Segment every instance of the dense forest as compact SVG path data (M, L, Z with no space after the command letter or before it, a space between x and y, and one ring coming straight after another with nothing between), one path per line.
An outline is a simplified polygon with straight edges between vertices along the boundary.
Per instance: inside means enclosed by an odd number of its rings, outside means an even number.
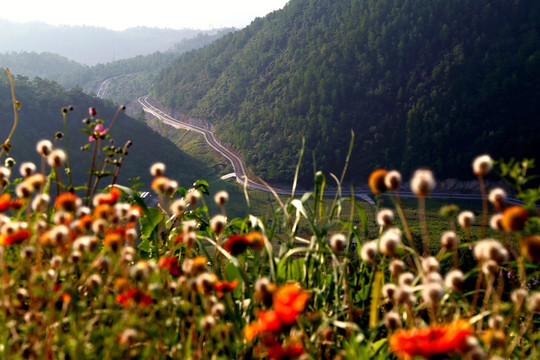
M32 161L39 165L39 158L34 145L41 139L54 140L59 148L66 149L66 137L55 140L56 132L64 132L63 118L61 110L65 107L74 106L74 110L66 113L67 132L75 184L81 185L86 183L91 160L90 150L81 151L82 146L89 144L88 135L80 130L88 127L81 121L88 116L88 107L95 107L99 112L98 117L104 121L104 129L109 127L117 108L112 102L99 99L85 94L79 87L66 91L58 83L40 78L30 79L18 75L15 79L16 99L22 103L19 113L19 123L11 140L12 148L8 154L20 164L25 161ZM173 144L153 131L141 121L128 117L122 111L108 133L112 138L104 142L103 146L115 146L121 149L129 139L133 142L121 166L119 183L129 185L128 180L140 177L148 190L152 178L148 169L155 161L162 161L169 165L167 175L177 180L184 186L190 186L196 179L212 177L212 171L181 151ZM0 133L5 137L0 140L4 142L10 131L13 124L13 110L8 79L5 70L0 72ZM110 178L104 178L103 187L110 183ZM159 149L159 151L149 151L149 149ZM103 152L101 158L108 152ZM120 158L116 155L113 159Z
M469 178L471 161L476 155L487 152L494 157L540 157L538 142L540 135L540 2L535 0L292 0L283 9L257 19L243 30L225 36L205 48L185 54L163 70L153 89L153 96L178 111L213 122L220 137L235 147L254 171L267 181L290 183L304 136L306 153L301 177L304 182L313 177L313 168L339 174L345 161L351 130L356 134L348 180L355 182L364 181L371 170L379 166L401 169L407 177L415 167L430 166L440 178Z

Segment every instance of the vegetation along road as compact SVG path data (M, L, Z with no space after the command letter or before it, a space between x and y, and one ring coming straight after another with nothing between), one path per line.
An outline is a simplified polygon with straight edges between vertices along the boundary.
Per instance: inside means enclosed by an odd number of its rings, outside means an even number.
M259 183L254 181L247 176L244 163L238 156L223 146L212 131L174 118L154 105L157 102L148 96L143 96L137 99L144 111L153 115L165 123L175 127L191 130L202 134L209 146L229 160L233 166L234 176L237 182L246 186L251 189L273 192L280 195L290 195L292 191L285 189L273 188L266 184ZM481 194L464 194L444 192L437 192L430 195L431 198L436 198L443 199L447 198L460 199L481 199ZM374 205L374 201L369 197L369 191L361 190L356 190L354 195ZM406 197L415 197L413 193L404 191L400 191L401 196ZM329 190L324 192L330 196L336 194L337 190ZM514 199L506 199L510 203L522 203L521 201ZM343 189L342 195L350 195L352 191ZM300 195L306 191L297 191L296 193Z

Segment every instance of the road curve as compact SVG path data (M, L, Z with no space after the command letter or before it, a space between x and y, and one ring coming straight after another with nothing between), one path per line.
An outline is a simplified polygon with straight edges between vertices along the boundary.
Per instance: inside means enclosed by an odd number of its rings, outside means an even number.
M239 157L224 147L217 140L213 132L204 128L187 123L174 118L152 104L149 100L150 96L143 96L137 99L144 111L155 116L165 123L172 126L194 131L203 134L207 143L216 151L226 158L231 162L236 180L239 184L246 184L247 188L270 192L274 192L280 195L290 195L292 191L287 189L271 188L268 185L255 182L247 176L244 163ZM430 198L438 199L482 200L481 194L465 194L442 192L430 193ZM365 190L355 190L354 195L364 200L372 205L376 205L369 195L372 192ZM404 191L400 191L400 196L407 198L417 197L412 192ZM524 204L520 200L508 198L507 202L511 204ZM335 195L339 190L325 190L325 194L331 196ZM353 193L349 190L342 189L341 194L349 197ZM295 193L302 196L306 191L299 190Z
M244 164L241 159L223 146L218 142L213 132L198 126L193 125L179 120L172 117L150 103L149 96L143 96L137 99L142 106L144 111L149 113L157 117L162 121L173 126L191 130L200 133L204 136L206 141L212 148L230 161L233 167L233 171L238 182L243 184L247 180L247 187L258 189L269 190L263 185L255 182L247 177Z

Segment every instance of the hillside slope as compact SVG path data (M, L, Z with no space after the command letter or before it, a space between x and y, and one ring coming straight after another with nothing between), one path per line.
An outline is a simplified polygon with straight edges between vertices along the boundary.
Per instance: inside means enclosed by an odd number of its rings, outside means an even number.
M305 137L307 154L301 176L302 181L312 178L314 160L318 169L339 173L343 165L352 128L356 135L354 153L348 179L363 182L372 168L379 166L398 168L407 175L417 166L431 166L439 177L468 177L472 157L488 151L494 157L540 157L540 150L536 144L540 137L540 2L533 0L407 0L291 0L284 8L254 22L243 30L227 36L202 49L182 56L163 71L154 87L153 96L176 110L212 121L220 137L234 146L256 173L271 182L290 182L301 144L301 137Z
M11 141L12 147L9 156L13 157L19 164L25 161L32 161L39 165L39 158L35 149L35 144L42 139L54 140L57 132L64 132L61 108L73 105L75 110L67 113L68 138L71 151L71 161L76 184L81 185L86 183L91 160L91 151L81 151L81 147L89 143L87 135L80 130L87 127L80 121L88 115L88 107L95 107L99 112L99 118L103 119L105 128L110 126L116 107L110 102L86 95L79 87L65 92L58 83L38 78L31 80L20 76L15 78L15 87L16 99L22 103L19 113L19 123ZM183 186L189 187L196 180L200 178L211 179L215 177L212 171L181 151L173 144L152 130L142 122L121 113L108 133L115 142L110 144L105 141L102 146L113 145L122 148L127 140L133 141L121 168L119 183L128 185L128 179L140 177L148 190L152 178L149 173L149 168L154 162L163 161L168 165L167 175L177 180ZM13 123L13 111L9 86L6 74L2 69L0 73L0 134L3 134L2 143L9 133ZM58 147L66 149L66 137L56 141ZM110 182L110 178L105 178L102 182L103 187Z

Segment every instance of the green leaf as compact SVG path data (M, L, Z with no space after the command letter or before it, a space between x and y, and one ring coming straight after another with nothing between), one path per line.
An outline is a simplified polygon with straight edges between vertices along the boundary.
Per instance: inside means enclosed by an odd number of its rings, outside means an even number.
M194 188L198 190L202 193L206 195L209 195L209 187L210 187L207 181L200 179L197 179L193 185L193 189Z

